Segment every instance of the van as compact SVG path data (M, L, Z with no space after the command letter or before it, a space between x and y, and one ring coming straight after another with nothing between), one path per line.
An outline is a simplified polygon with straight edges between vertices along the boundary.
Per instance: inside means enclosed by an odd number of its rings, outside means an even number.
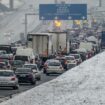
M35 57L34 52L32 48L18 48L16 52L16 54L14 58L14 60L21 60L26 62L30 62L31 60L35 60Z

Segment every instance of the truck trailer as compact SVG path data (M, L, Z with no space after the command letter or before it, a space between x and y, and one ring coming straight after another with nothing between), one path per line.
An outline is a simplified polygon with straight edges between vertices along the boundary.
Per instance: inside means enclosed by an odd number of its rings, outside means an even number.
M27 36L27 45L28 47L33 49L35 54L36 55L40 55L42 57L47 57L52 54L52 34L48 33L29 33Z

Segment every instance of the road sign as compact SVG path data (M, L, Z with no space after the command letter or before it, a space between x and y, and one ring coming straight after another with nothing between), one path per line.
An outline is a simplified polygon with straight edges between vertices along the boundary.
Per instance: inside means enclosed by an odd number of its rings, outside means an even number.
M39 19L42 20L86 20L87 18L87 4L40 4L39 7Z

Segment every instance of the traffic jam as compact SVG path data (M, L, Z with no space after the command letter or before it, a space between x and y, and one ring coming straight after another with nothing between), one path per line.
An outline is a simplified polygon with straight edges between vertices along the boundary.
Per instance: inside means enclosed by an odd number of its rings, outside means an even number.
M14 90L19 89L22 83L26 83L25 85L27 84L34 85L40 81L42 81L42 75L43 73L46 77L48 76L55 75L55 74L59 76L61 74L73 68L74 67L78 66L83 62L101 52L101 35L98 27L98 25L96 29L85 28L85 29L74 28L76 29L68 30L70 31L65 33L63 32L58 32L38 33L30 33L27 38L27 43L25 43L25 44L20 41L13 43L10 45L0 45L0 87L6 87L14 89ZM63 36L63 40L62 42L62 38Z

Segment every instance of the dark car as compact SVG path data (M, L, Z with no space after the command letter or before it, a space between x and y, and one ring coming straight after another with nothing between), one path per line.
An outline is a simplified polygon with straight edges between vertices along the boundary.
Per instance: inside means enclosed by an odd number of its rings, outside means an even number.
M17 68L15 72L16 75L18 79L19 83L31 83L32 85L36 84L36 82L34 70L33 70L30 68Z
M36 80L41 80L41 73L38 68L36 64L24 64L23 67L26 68L30 68L34 70L35 71L37 72L34 72Z
M11 68L12 70L16 70L16 68L22 67L24 63L23 61L19 60L12 60L11 62L10 60Z

